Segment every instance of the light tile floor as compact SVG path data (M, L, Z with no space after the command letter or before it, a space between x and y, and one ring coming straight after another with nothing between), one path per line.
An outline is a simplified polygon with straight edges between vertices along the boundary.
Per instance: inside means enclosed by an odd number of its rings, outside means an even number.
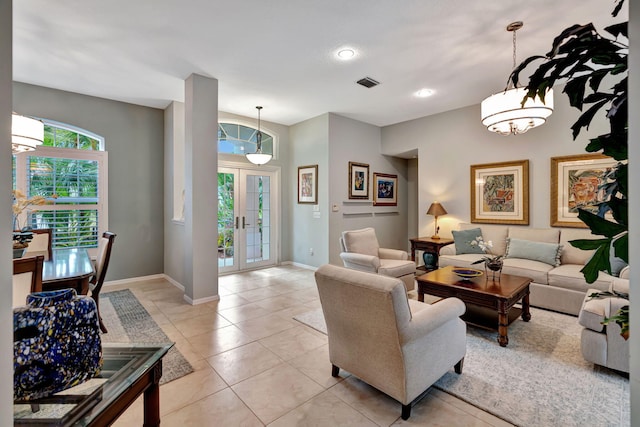
M162 426L345 426L380 426L403 425L438 426L508 426L512 425L433 387L413 408L410 420L401 420L399 403L342 370L339 378L332 378L326 336L292 319L294 315L321 307L312 271L287 265L220 277L219 282L220 301L193 306L184 302L182 292L165 280L157 280L107 287L104 292L125 288L130 289L194 368L196 372L161 386L160 390ZM115 426L142 426L142 398L141 397L120 417Z

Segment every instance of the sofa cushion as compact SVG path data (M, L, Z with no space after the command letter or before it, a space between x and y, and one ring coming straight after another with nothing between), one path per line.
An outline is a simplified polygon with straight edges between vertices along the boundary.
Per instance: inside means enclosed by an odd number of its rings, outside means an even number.
M562 246L556 243L550 243L525 240L510 237L508 238L506 258L515 258L528 259L543 262L552 266L558 266L560 262L560 257L562 249Z
M498 225L480 225L469 223L459 223L459 230L466 230L474 228L481 228L483 239L487 242L491 241L493 245L491 253L495 255L504 255L506 248L506 241L508 230L508 226Z
M594 250L582 250L571 245L570 241L580 239L594 239L595 237L589 229L579 229L562 229L560 235L560 244L564 245L561 257L561 264L586 264L596 251Z
M473 265L472 263L479 260L486 255L484 254L463 254L459 255L440 255L438 262L440 268L447 266L452 266L468 268L479 268L477 264Z
M540 284L548 284L548 273L553 267L548 264L542 262L526 259L508 258L504 260L502 272L508 274L530 278L534 282Z
M583 269L583 265L567 264L563 264L549 271L549 285L578 291L585 292L591 287L600 291L605 291L609 290L614 277L604 272L600 272L598 278L594 283L588 284L585 280L583 273L579 270Z
M559 243L560 229L547 229L531 228L509 227L508 232L508 237L531 241L551 243Z
M408 274L414 274L416 270L414 261L399 260L393 259L380 259L380 265L378 268L378 273L384 275L398 278Z
M585 300L579 314L578 320L579 324L594 331L599 332L604 331L604 325L601 323L608 314L607 310L609 302L604 298L595 298L591 299L587 296L598 291L595 289L589 289L586 294Z
M379 245L374 228L366 228L360 230L344 231L342 235L344 246L347 252L352 252L379 257L378 251Z
M480 228L472 228L474 229L462 230L453 230L452 233L454 239L454 243L456 250L456 255L463 254L484 254L484 251L476 244L471 244L479 237L483 237L482 232Z
M624 268L628 266L628 265L622 258L615 256L615 250L613 246L614 241L613 240L610 249L610 258L611 274L614 276L619 277L621 272Z

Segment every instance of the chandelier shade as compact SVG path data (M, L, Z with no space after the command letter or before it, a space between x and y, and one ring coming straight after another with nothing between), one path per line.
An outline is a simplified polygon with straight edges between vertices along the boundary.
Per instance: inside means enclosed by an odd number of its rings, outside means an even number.
M44 140L44 125L42 121L28 117L12 113L12 129L11 136L12 150L13 154L22 152L35 150L36 146L41 145Z
M488 130L502 135L521 134L537 126L544 124L546 120L553 112L553 89L549 89L546 93L544 103L539 97L529 98L528 97L523 107L522 102L527 93L526 88L513 88L502 92L497 93L486 98L481 104L481 114L482 124L486 126Z
M271 160L272 156L271 154L265 153L262 152L262 134L260 130L260 112L263 107L259 106L255 106L258 111L258 129L256 135L256 153L246 153L245 155L248 161L254 164L258 165L262 165L267 163Z

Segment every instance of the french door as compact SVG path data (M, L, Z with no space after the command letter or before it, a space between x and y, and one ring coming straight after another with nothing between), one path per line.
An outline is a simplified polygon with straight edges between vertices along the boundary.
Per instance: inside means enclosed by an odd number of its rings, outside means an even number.
M276 172L249 169L218 167L218 264L220 273L228 273L276 264L276 214Z

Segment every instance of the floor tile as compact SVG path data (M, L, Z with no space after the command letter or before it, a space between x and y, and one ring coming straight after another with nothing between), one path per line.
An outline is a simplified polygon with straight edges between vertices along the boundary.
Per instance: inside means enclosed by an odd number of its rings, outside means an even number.
M190 337L188 339L193 349L203 357L209 357L241 346L253 341L254 339L245 334L235 324L221 328L212 330L203 334Z
M206 360L226 382L227 384L232 385L272 368L283 363L283 360L274 353L259 343L255 342L225 352L209 358Z
M303 326L297 326L279 333L260 340L261 344L268 348L284 360L288 360L298 356L325 344L325 340L311 333Z

